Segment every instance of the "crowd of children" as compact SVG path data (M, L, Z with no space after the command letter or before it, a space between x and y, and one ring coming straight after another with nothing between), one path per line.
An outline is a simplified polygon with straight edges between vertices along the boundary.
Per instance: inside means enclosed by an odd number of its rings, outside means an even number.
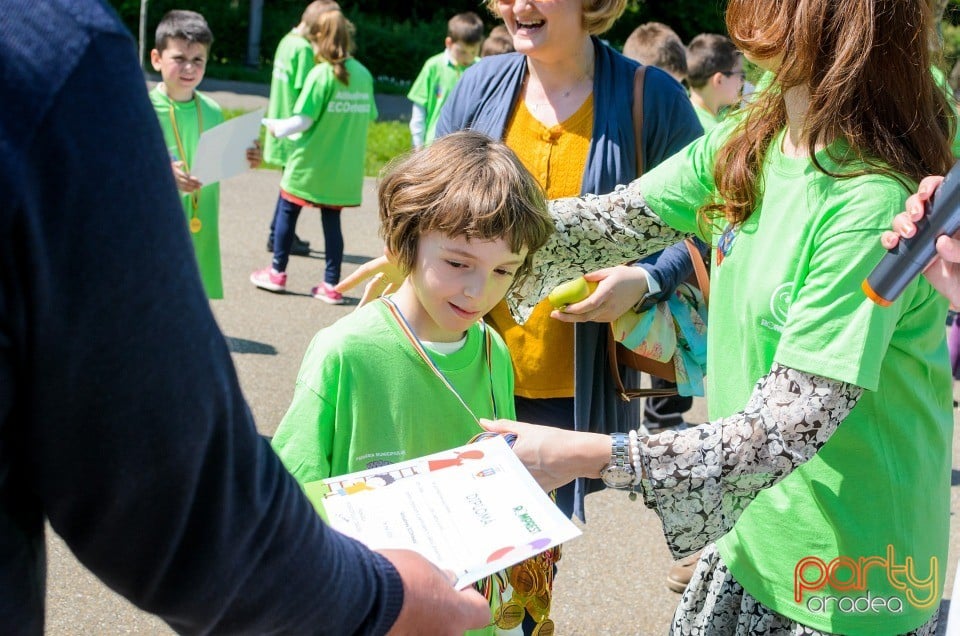
M289 408L272 442L289 471L303 483L459 446L482 430L480 419L516 419L514 362L501 336L483 320L531 272L535 252L548 241L556 226L576 236L558 206L551 221L544 198L545 188L511 149L514 138L495 141L479 131L450 132L440 115L463 74L480 58L512 51L519 26L497 27L484 39L484 21L471 11L450 18L442 51L427 60L410 90L412 151L386 168L378 192L381 235L402 279L396 292L368 303L318 333L306 351ZM741 108L746 77L743 50L793 92L810 71L759 56L756 42L705 32L685 45L671 28L658 22L638 26L625 43L623 55L663 69L688 91L689 101L706 135L639 183L660 197L637 203L613 198L612 207L642 205L642 215L662 217L688 234L699 231L693 219L678 211L688 200L728 221L726 227L704 233L717 250L716 270L737 237L741 254L766 253L743 230L762 231L749 213L764 203L753 182L795 173L795 159L816 155L812 165L835 181L853 152L861 181L890 211L906 197L890 193L870 167L882 156L896 170L914 179L918 168L943 171L945 157L933 152L907 159L879 143L877 157L862 155L861 149L824 144L824 129L782 131L786 123L807 121L804 114ZM310 290L313 297L329 304L345 303L339 285L344 248L340 211L360 205L368 125L377 118L373 76L352 54L354 29L334 0L318 0L308 5L299 24L282 39L276 50L263 154L254 139L245 156L253 168L263 159L283 170L268 242L272 263L250 275L252 285L273 292L285 292L290 255L309 253L309 244L296 237L296 222L304 206L320 209L326 265L323 280ZM202 16L191 11L170 11L159 24L150 61L162 79L150 96L165 138L207 297L223 298L218 231L219 185L198 182L190 172L200 134L224 121L219 106L198 90L214 38ZM675 555L686 555L707 544L705 555L686 559L675 585L682 592L700 562L695 587L743 578L759 620L775 615L789 625L808 624L825 631L830 622L792 611L782 599L765 593L743 547L747 540L772 546L776 540L761 536L766 503L757 504L737 527L744 537L709 543L720 535L700 532L682 546L670 536ZM721 398L711 411L732 421L742 415L752 381L770 381L765 398L777 395L777 382L807 383L847 404L835 427L860 400L872 405L861 386L875 387L878 375L890 372L882 355L865 371L837 367L819 378L808 366L815 337L790 332L798 347L791 355L761 351L732 397ZM726 586L699 600L685 597L674 628L684 634L707 613L702 603L726 602ZM667 447L695 437L679 429L649 436L637 421L629 457L639 457L662 440ZM764 145L777 138L776 165L755 173L758 147L740 121L761 125ZM498 611L510 589L509 577L500 574L484 586L491 604L491 633L501 628ZM734 203L712 201L706 186L674 193L666 183L690 173ZM657 469L686 480L663 460L635 459L636 486ZM763 26L761 10L734 0L734 24ZM725 181L711 170L718 157L737 162L737 182ZM805 515L815 508L813 494L795 487L790 491ZM929 614L917 612L897 625L930 629ZM719 317L726 329L736 322L732 301L722 301ZM530 440L568 439L517 424ZM866 326L883 321L851 304L849 308ZM726 282L733 299L732 263L713 278ZM930 298L917 305L931 317L942 307ZM870 130L849 136L866 145L876 142ZM830 514L816 516L823 529L837 530ZM780 109L779 96L762 98L762 108ZM576 205L599 210L603 205L589 198ZM562 261L552 243L543 259ZM566 476L597 477L592 467ZM931 351L937 348L933 332L924 334ZM942 425L943 414L930 412L928 419ZM650 507L666 505L643 493ZM586 74L573 83L593 86ZM848 354L845 346L836 345L838 359ZM579 98L593 108L591 91ZM840 223L839 235L857 229ZM568 194L580 193L579 172L573 188ZM845 627L853 625L846 617L833 618ZM943 115L933 103L926 114ZM684 449L667 449L685 460ZM567 321L579 321L576 307Z

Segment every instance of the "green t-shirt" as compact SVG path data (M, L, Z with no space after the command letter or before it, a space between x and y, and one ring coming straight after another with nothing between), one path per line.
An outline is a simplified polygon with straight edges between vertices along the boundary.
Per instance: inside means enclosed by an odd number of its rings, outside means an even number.
M326 62L318 63L310 72L292 113L307 116L314 120L313 125L301 134L291 136L294 145L281 181L281 188L309 202L337 206L358 206L361 202L367 134L369 123L377 118L377 110L374 98L372 74L353 57L345 61L350 80L346 86L336 79L332 66Z
M171 160L184 161L188 169L192 164L201 130L208 130L224 121L220 107L210 98L195 90L195 99L188 102L175 102L161 92L159 83L150 93L150 98L157 114ZM223 292L218 224L219 206L219 182L202 188L196 200L196 212L191 194L179 193L188 224L195 218L199 220L200 228L198 232L190 231L201 277L208 299L223 299ZM177 143L171 111L176 124L176 128L181 144ZM198 117L197 104L201 107Z
M426 117L425 126L424 143L429 144L435 137L435 132L442 107L451 92L467 67L459 66L453 63L444 51L427 59L407 95L408 99L424 108Z
M866 299L860 285L884 254L879 238L914 187L880 175L835 179L816 171L809 160L785 157L779 150L782 134L775 142L763 167L764 196L757 209L738 231L721 265L713 265L708 346L709 413L714 419L742 411L757 381L774 363L861 386L866 390L855 408L815 456L776 485L760 493L717 546L735 579L755 598L778 613L822 631L849 634L900 634L922 625L937 609L943 588L949 527L952 422L951 381L943 325L947 304L922 277L914 281L891 307L883 308ZM735 123L723 124L643 177L640 186L650 206L674 227L696 231L695 207L712 194L714 153ZM809 583L833 564L845 564L819 587L812 582L795 590L798 565ZM907 576L900 569L907 562L916 581L897 587ZM822 153L817 155L827 168L842 170ZM710 236L715 247L723 227Z
M706 110L694 104L694 110L700 123L705 133L709 132L715 128L720 122L722 118L718 116L715 116Z
M275 53L271 81L269 102L266 117L274 119L284 119L291 116L297 99L314 64L314 55L310 41L292 30L284 36L279 43ZM292 148L292 143L288 138L279 139L267 133L264 140L263 157L265 162L281 167L285 165Z
M370 303L319 332L308 347L300 369L292 402L271 443L286 467L300 483L386 465L462 445L482 429L421 358L382 301ZM505 345L497 333L490 328L492 347L490 370L485 357L485 337L478 324L468 329L466 343L460 350L446 356L433 352L432 358L477 417L493 418L491 383L498 417L515 418L512 363ZM499 591L495 590L493 608L500 604ZM469 633L494 634L493 628Z

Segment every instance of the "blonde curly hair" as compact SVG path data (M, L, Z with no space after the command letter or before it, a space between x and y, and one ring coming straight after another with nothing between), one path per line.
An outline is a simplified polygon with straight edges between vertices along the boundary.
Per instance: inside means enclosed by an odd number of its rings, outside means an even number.
M583 6L582 23L585 30L591 35L598 35L606 32L623 13L627 4L627 0L583 0ZM499 8L499 0L486 0L487 9L496 17L502 17Z

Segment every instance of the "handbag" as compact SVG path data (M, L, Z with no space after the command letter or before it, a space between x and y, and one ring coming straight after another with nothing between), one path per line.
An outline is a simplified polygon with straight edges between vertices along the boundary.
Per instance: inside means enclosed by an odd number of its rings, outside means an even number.
M677 379L676 366L673 359L661 360L637 352L625 346L617 340L612 322L607 337L608 360L614 387L619 397L628 402L637 397L664 397L678 394L676 389L645 389L637 387L626 387L620 371L621 367L629 368L676 383ZM642 65L636 71L634 81L634 95L632 111L635 135L637 178L643 173L643 87L646 67ZM688 238L683 241L689 252L694 268L694 275L687 283L698 288L703 297L705 306L709 304L709 277L703 257L693 240Z

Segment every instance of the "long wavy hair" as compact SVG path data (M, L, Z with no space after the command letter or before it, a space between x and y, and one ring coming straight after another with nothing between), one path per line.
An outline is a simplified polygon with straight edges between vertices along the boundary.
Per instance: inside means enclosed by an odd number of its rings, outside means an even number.
M349 74L346 68L345 63L354 50L354 42L353 37L355 30L354 26L343 14L340 10L327 10L319 15L314 23L310 25L310 38L314 46L316 62L326 61L333 66L334 74L338 81L345 85L349 84Z
M762 195L761 167L772 142L787 123L783 91L802 85L809 91L809 106L800 129L801 142L809 151L811 160L819 171L842 179L874 172L916 181L929 174L944 174L954 163L949 144L957 125L943 89L936 84L931 72L932 19L926 0L730 0L725 15L729 32L736 45L754 60L783 58L772 82L781 88L763 91L718 153L714 174L720 198L700 211L708 221L744 222L757 207ZM840 166L838 174L824 167L814 153L826 146L829 158ZM832 142L845 141L839 153Z

